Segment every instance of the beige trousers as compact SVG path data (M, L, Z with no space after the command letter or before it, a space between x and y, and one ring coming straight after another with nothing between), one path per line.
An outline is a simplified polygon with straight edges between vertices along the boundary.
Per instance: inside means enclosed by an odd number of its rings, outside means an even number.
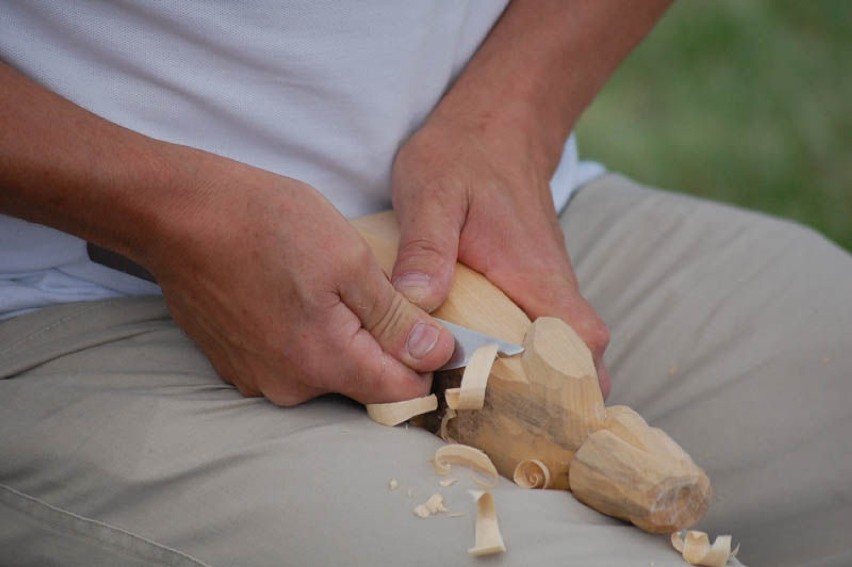
M140 298L51 307L0 325L0 565L481 565L465 554L474 537L473 510L465 474L456 486L441 488L427 460L442 441L416 428L386 428L370 422L360 405L331 396L287 410L258 399L245 399L218 379L203 356L170 320L160 298ZM731 534L742 543L742 561L753 566L852 566L852 257L811 231L786 222L638 186L618 176L608 176L579 191L560 218L583 290L614 331L608 356L614 384L610 403L627 403L677 439L707 471L715 488L714 502L700 529ZM653 536L588 509L566 492L523 491L505 480L493 491L508 552L487 562L494 565L683 566L665 536ZM437 491L443 493L448 506L466 516L417 519L411 509ZM398 490L387 489L391 478L398 480Z

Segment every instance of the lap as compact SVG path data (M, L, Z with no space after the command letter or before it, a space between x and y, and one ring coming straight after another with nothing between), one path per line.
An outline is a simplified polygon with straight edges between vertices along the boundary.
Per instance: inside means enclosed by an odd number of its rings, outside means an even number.
M580 191L560 218L583 292L612 329L608 359L614 383L609 403L626 403L677 439L709 474L715 494L708 516L698 527L713 532L731 533L742 542L745 563L797 566L835 555L833 565L847 564L852 558L847 536L852 520L852 405L852 257L812 231L792 223L680 195L645 188L613 174Z
M259 399L245 399L218 379L204 358L169 320L160 299L148 298L63 306L7 321L0 328L0 429L0 554L9 565L58 562L64 565L154 564L175 565L389 565L478 564L465 552L474 542L474 506L465 489L474 487L466 473L458 473L459 484L442 488L428 460L442 441L418 428L386 428L370 421L361 406L330 396L295 408L282 409ZM663 536L653 536L589 510L564 492L525 491L504 480L493 492L509 552L494 562L503 565L555 564L575 560L591 565L682 564ZM434 493L443 493L448 508L465 516L418 519L411 510ZM387 488L392 477L400 483L397 491Z
M474 564L464 551L473 544L473 509L465 480L452 487L440 488L428 460L441 441L417 428L385 428L370 421L360 406L332 396L294 408L282 409L258 399L245 399L218 379L202 355L172 323L160 299L146 297L57 307L0 323L0 385L0 555L18 563L60 561L64 564L270 565L291 564ZM638 187L612 175L579 192L561 218L584 291L614 331L609 357L615 383L610 403L628 403L683 444L710 475L717 496L703 527L743 539L744 556L762 564L804 564L817 556L846 553L838 533L852 521L848 493L850 413L844 401L849 398L850 285L852 278L849 256L802 229L754 215ZM566 493L524 491L505 480L493 491L509 552L495 560L498 564L682 565L664 536L652 536L588 510ZM410 511L436 491L444 494L449 508L466 513L464 517L417 519ZM771 553L769 538L788 557L777 559ZM400 489L388 491L389 479L398 479Z

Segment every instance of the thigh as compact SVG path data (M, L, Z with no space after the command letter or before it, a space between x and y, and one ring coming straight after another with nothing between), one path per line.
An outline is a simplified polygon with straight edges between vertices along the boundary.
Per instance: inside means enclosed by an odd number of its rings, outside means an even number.
M49 309L0 324L0 448L0 553L5 565L34 564L91 565L455 565L480 563L465 552L474 542L474 506L466 489L474 487L465 472L457 472L458 484L442 488L429 460L442 441L414 427L387 428L371 422L360 405L332 396L294 408L282 409L259 399L246 399L220 381L204 358L170 320L159 298L97 302ZM564 492L525 491L504 480L493 490L508 553L491 562L502 565L575 564L610 566L642 565L673 566L683 564L664 536L653 536L589 510ZM443 494L448 508L464 516L417 518L411 510L435 493ZM392 478L399 484L395 491L388 487Z
M579 191L560 218L583 292L612 329L608 360L614 380L610 403L626 403L678 440L707 472L714 486L714 501L702 526L709 531L731 533L742 541L743 561L769 565L847 565L852 559L848 535L852 520L852 263L850 255L810 230L786 221L640 186L612 174Z

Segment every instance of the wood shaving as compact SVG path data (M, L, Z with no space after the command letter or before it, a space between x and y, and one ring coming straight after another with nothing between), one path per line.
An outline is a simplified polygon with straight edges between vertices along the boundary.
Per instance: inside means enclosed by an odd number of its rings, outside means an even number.
M447 408L442 418L439 431L439 436L446 442L451 443L455 443L455 440L450 437L448 433L448 425L449 421L457 416L456 411L451 408Z
M449 444L439 448L432 459L435 471L441 475L449 473L452 464L459 464L488 475L488 479L483 479L474 475L474 481L481 486L489 487L496 486L499 476L495 466L488 456L480 450L470 446L461 444Z
M469 491L477 503L477 513L475 529L475 546L467 550L471 556L481 556L505 552L506 548L500 531L493 496L489 491Z
M724 567L730 558L735 557L739 550L739 546L731 551L731 535L718 536L712 545L709 542L709 537L707 533L699 531L690 530L685 532L676 532L671 535L671 542L674 548L681 553L684 559L692 565L707 567Z
M399 482L395 479L391 479L388 484L388 488L392 491L396 490L399 486Z
M439 481L440 486L445 488L453 485L457 483L459 481L455 478L450 478Z
M489 344L476 349L471 356L462 376L460 387L445 389L445 398L448 408L455 410L479 410L483 407L488 379L499 348L497 344Z
M515 483L523 488L538 489L546 489L550 487L551 483L551 477L549 469L544 463L536 459L531 459L520 462L516 467L513 474L513 479Z
M413 417L436 410L438 405L437 397L433 394L427 396L399 402L376 404L366 404L368 416L375 421L381 424L389 426L394 426L404 422Z
M426 502L415 507L412 513L421 518L427 518L430 516L440 513L445 513L449 511L444 504L443 495L435 493Z

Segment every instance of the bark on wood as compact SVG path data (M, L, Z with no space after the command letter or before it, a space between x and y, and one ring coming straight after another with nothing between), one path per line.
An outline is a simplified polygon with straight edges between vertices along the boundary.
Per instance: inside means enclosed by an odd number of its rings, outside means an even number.
M501 291L480 274L460 264L456 268L449 299L433 314L444 319L525 346L523 355L495 360L481 411L460 411L447 423L446 432L454 441L477 447L490 456L500 474L510 479L519 463L536 459L549 468L551 488L572 490L577 498L600 512L630 521L646 531L670 533L697 523L709 506L711 492L708 477L666 433L650 427L639 415L624 406L605 408L598 384L596 370L587 347L569 325L555 318L541 318L534 323ZM398 233L393 213L382 213L353 221L389 274L395 259ZM443 390L459 386L461 371L437 373L432 387L440 401L436 412L421 417L416 423L437 434L446 409Z

